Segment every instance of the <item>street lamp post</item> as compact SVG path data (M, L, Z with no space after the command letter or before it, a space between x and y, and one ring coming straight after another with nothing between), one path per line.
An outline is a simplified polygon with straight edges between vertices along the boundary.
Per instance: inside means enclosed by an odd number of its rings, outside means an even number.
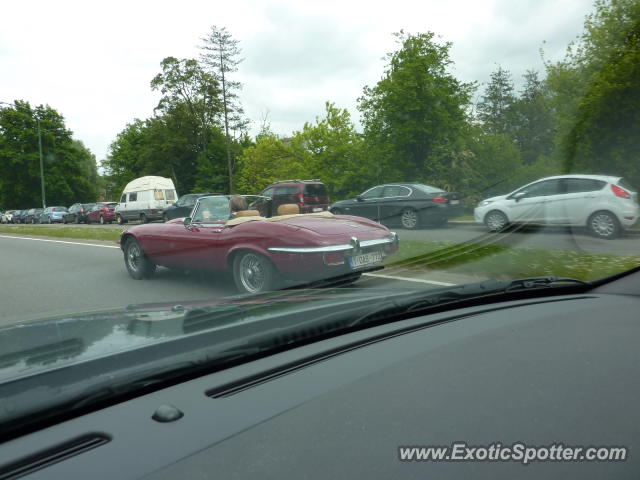
M40 120L38 116L34 115L37 124L38 140L39 154L40 166L41 188L42 205L44 210L46 207L45 189L44 180L43 157L42 144L42 138L40 124ZM0 104L4 104L12 107L17 108L17 105L2 101L0 101Z

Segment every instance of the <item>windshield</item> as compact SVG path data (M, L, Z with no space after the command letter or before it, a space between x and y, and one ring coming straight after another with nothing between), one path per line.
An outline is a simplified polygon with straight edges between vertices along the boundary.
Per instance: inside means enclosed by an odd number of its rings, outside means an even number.
M443 2L437 1L380 3L265 1L240 1L236 7L205 1L184 9L125 7L69 16L54 2L7 2L0 39L0 211L16 213L1 216L0 333L13 348L10 356L0 342L0 386L5 362L12 375L26 375L33 364L56 365L55 355L72 364L192 333L195 307L206 310L207 322L233 304L233 325L248 324L240 336L246 340L261 321L301 310L300 323L319 319L312 307L319 296L339 314L346 295L358 305L356 319L387 308L387 299L486 282L507 282L530 277L560 277L577 287L640 267L639 142L640 11L636 0ZM453 311L462 295L440 295ZM557 280L542 280L535 287L557 288ZM257 314L254 307L262 301L274 308ZM41 321L52 327L20 328ZM491 289L470 288L477 297Z

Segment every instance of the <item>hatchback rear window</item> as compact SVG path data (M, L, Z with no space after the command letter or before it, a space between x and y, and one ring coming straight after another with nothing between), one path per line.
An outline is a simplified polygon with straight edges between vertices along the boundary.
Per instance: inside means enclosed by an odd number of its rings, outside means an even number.
M324 184L307 184L304 188L304 195L313 196L326 196L327 194L326 188Z

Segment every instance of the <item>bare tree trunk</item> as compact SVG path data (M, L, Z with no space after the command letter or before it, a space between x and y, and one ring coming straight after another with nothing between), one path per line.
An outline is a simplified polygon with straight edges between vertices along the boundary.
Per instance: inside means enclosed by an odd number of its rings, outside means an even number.
M233 164L231 154L230 144L229 127L228 112L226 88L225 76L222 49L223 51L222 44L220 49L221 83L223 99L224 119L227 159L228 163L229 183L229 194L234 194L233 175Z

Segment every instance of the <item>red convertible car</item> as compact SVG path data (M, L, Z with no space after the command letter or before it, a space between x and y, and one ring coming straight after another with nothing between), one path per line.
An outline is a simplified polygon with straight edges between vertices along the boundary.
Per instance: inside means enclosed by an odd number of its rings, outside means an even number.
M296 204L287 204L279 206L275 216L260 216L259 211L270 212L270 208L258 208L271 201L268 197L243 196L219 196L201 197L193 208L191 217L175 219L163 224L146 224L133 227L122 234L120 241L127 270L134 279L142 279L151 276L158 265L171 268L190 269L202 269L232 273L237 288L244 293L255 293L278 289L286 280L303 283L337 278L349 282L357 280L363 271L380 268L384 257L398 250L397 235L376 222L359 217L332 214L328 212L300 214ZM252 210L247 209L248 201L252 201Z

